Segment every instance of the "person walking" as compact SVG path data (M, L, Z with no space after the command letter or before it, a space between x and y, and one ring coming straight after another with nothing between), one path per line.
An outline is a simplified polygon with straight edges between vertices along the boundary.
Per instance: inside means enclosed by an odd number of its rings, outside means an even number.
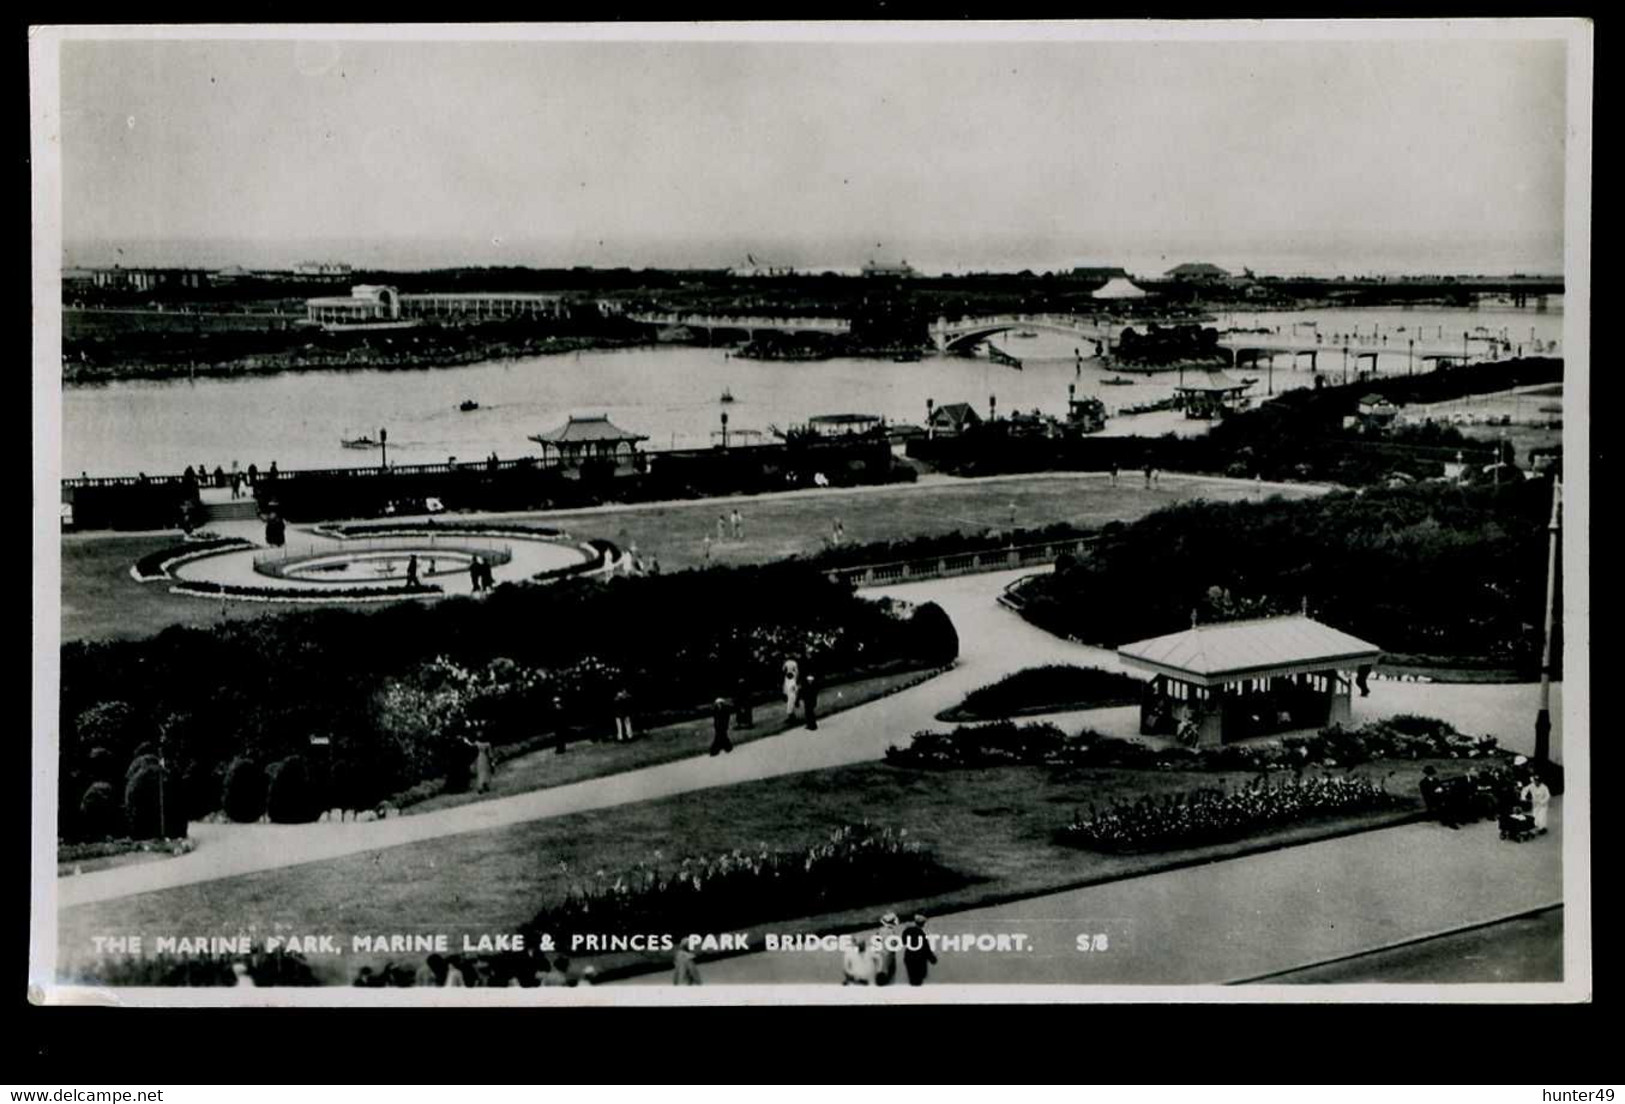
M799 664L794 657L787 657L782 666L782 688L785 701L785 716L787 720L794 718L799 700L800 686Z
M846 946L843 955L843 985L869 985L873 984L872 961L864 942L855 939Z
M881 930L870 938L870 954L873 965L874 984L878 986L888 986L895 976L897 965L897 948L901 934L898 918L894 912L888 912L881 919Z
M1118 485L1120 467L1118 462L1115 460L1111 463L1110 470L1110 481L1112 486L1115 487Z
M720 542L727 540L727 519L725 515L719 514L717 519L716 532L716 539Z
M918 986L924 983L930 966L936 964L937 960L924 931L926 917L921 913L916 913L910 926L903 931L903 964L910 986Z
M1529 803L1536 833L1543 833L1547 832L1548 816L1548 808L1551 796L1550 790L1538 775L1534 775L1520 793L1521 799Z
M703 539L703 563L710 564L712 557L712 538L708 532Z
M732 536L735 541L743 541L743 519L741 511L737 508L732 510L731 519Z
M819 688L819 682L815 673L809 669L803 672L800 687L800 696L803 707L805 727L809 730L817 730L816 712Z
M1144 485L1147 490L1152 486L1152 466L1148 461L1144 466L1143 470L1144 478Z
M673 984L679 986L700 985L702 982L693 952L687 945L679 943L673 955Z
M475 554L470 563L469 570L472 592L476 594L480 592L482 587L481 558Z
M633 732L631 716L631 695L623 685L616 693L614 697L614 710L616 737L616 742L630 742L633 738Z
M733 710L733 704L727 697L719 696L713 701L713 717L714 737L708 753L713 757L724 752L732 752L733 746L728 734L729 724Z
M409 557L407 565L406 578L406 584L409 589L415 588L419 586L419 564L418 557L414 554Z

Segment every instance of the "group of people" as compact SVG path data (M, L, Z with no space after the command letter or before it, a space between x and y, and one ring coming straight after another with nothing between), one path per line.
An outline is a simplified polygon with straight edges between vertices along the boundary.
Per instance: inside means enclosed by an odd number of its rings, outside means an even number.
M569 987L596 984L597 969L590 965L576 972L567 956L550 957L538 952L524 955L506 955L498 958L431 955L415 970L410 966L387 962L377 970L363 965L353 979L353 987L385 988L390 987Z
M1433 766L1425 767L1419 788L1427 813L1445 827L1456 829L1484 819L1499 819L1503 826L1503 835L1508 834L1508 826L1515 826L1521 832L1526 823L1529 834L1540 834L1547 831L1551 791L1537 771L1533 770L1524 756L1517 756L1511 768L1470 769L1462 775L1442 778Z
M895 913L889 912L881 918L879 931L870 934L866 940L852 942L843 953L843 985L889 986L896 978L900 959L908 982L912 986L923 985L931 966L938 962L923 929L927 918L919 912L915 914L911 925L904 929Z
M715 538L708 531L703 538L703 556L706 563L711 562L714 546L730 539L741 542L744 538L744 521L742 513L737 507L728 514L719 514L716 521Z
M481 593L491 590L494 586L493 570L491 564L479 555L474 555L470 563L469 570L473 593Z
M793 722L800 710L803 723L808 730L817 731L819 681L809 665L789 656L781 665L782 689L785 705L784 719ZM754 708L749 680L741 678L734 691L734 696L720 695L712 702L713 740L708 753L713 756L731 752L734 746L729 734L731 725L746 729L754 726Z
M205 465L195 466L187 465L182 474L183 481L196 486L229 487L232 499L236 500L246 495L252 495L252 489L259 480L259 471L256 464L250 463L246 471L240 470L238 461L234 460L229 472L218 464L211 474ZM274 461L267 476L274 479L276 466Z

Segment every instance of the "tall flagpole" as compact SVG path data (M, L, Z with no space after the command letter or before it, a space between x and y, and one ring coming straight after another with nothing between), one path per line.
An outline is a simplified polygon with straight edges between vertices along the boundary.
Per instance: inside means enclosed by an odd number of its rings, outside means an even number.
M1552 513L1549 524L1549 558L1540 689L1540 704L1535 725L1535 763L1548 764L1550 757L1551 718L1549 709L1552 643L1561 507L1561 477L1554 477Z

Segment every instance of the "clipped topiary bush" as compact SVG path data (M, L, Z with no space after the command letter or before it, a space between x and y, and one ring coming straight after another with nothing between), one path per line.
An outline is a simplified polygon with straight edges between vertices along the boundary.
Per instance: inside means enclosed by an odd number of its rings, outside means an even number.
M118 797L112 785L104 781L97 781L88 786L79 803L79 835L85 839L103 839L120 831Z
M257 822L266 811L267 783L265 772L253 761L243 758L237 758L229 765L225 777L221 801L221 808L232 821L240 823Z
M185 821L177 802L171 801L170 782L165 771L154 762L132 771L125 789L123 808L127 829L132 839L173 838L185 835Z
M956 661L959 653L959 638L951 619L936 602L927 602L916 609L909 623L911 638L911 651L920 658L933 665L947 666Z
M304 758L298 755L292 755L276 764L269 770L266 797L266 811L274 823L302 823L315 820L319 812L309 769Z

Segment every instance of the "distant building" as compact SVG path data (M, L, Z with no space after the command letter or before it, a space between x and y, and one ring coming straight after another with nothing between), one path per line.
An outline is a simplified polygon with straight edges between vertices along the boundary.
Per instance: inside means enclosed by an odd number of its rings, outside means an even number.
M1126 277L1114 277L1103 286L1091 293L1091 298L1099 300L1129 300L1145 298L1149 294Z
M1071 272L1072 278L1103 283L1118 279L1127 279L1129 275L1126 270L1120 267L1075 267Z
M904 260L895 265L878 262L871 259L862 266L861 272L864 277L907 278L917 275L916 271Z
M934 436L956 436L975 426L981 424L982 420L971 404L961 402L945 404L932 410L928 419L928 427Z
M1215 282L1229 280L1231 273L1211 263L1183 263L1169 270L1165 275L1172 280L1183 282Z
M333 262L327 262L307 261L296 264L293 271L295 275L311 277L332 278L344 278L352 275L352 267L348 264Z
M559 318L568 314L563 295L541 293L427 293L401 295L395 287L379 285L355 285L348 296L319 297L306 300L307 320L328 327L432 319L451 319L459 321L480 321L530 317Z
M1358 419L1360 424L1366 427L1377 428L1385 427L1393 423L1399 413L1398 407L1391 403L1381 395L1373 393L1362 398L1358 405Z
M148 292L162 288L200 288L210 286L209 274L203 270L195 269L166 268L128 269L115 266L110 269L93 270L92 281L97 288Z

